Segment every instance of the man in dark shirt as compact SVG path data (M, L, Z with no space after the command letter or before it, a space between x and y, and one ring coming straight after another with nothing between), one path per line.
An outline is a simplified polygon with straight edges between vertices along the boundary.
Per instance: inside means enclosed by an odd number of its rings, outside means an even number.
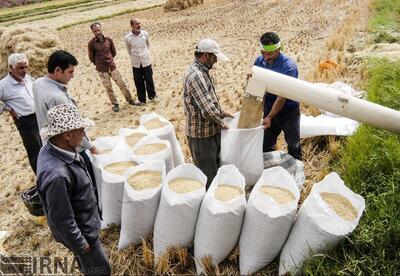
M119 104L115 96L110 79L112 78L116 83L119 87L123 94L127 102L133 105L137 105L141 104L137 101L133 100L131 95L127 87L115 65L114 58L116 55L116 50L112 39L103 35L100 23L96 22L91 25L91 29L95 37L91 39L88 44L88 52L89 58L92 63L96 65L96 70L97 70L105 88L111 103L113 106L113 111L118 113L119 109Z
M267 92L264 97L264 119L263 123L265 128L263 146L263 152L274 151L279 134L283 131L285 140L288 146L288 151L295 159L302 160L302 156L300 138L300 114L299 103L295 101L271 94ZM296 78L298 77L298 70L295 62L281 52L281 44L279 36L275 33L271 32L267 32L262 35L260 39L260 45L261 55L256 60L254 65L279 73Z
M38 157L37 180L37 188L47 219L49 227L56 241L60 242L73 252L77 259L81 272L85 275L111 275L111 270L109 262L99 238L101 222L97 191L83 159L76 150L85 134L84 128L94 125L93 121L81 118L78 110L73 104L61 104L49 109L48 114L48 123L47 127L42 128L40 132L43 138L47 139L46 145L42 147Z

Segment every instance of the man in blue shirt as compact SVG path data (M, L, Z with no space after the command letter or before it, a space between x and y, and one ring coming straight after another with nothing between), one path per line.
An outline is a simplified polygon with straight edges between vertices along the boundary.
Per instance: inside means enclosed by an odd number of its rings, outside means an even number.
M300 116L299 103L295 101L271 94L266 92L264 96L264 131L263 152L275 151L276 142L279 135L283 130L285 140L288 146L288 151L295 159L302 160L300 137ZM281 53L281 44L279 36L275 33L271 32L265 32L260 39L260 45L261 55L256 60L254 65L279 73L296 78L298 77L298 71L296 63L293 60Z

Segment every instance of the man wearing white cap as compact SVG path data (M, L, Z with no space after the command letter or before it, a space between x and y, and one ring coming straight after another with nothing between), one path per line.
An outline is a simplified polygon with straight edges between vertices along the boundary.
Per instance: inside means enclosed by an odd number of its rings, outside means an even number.
M219 156L221 145L221 129L228 129L228 126L224 123L223 118L228 116L232 118L232 115L222 110L217 97L212 79L209 74L209 71L218 60L225 62L229 60L224 53L220 50L218 45L214 40L208 39L203 39L198 42L194 55L195 59L189 67L184 78L184 91L183 96L186 121L185 131L194 164L201 169L207 177L207 189L216 175L220 164Z
M71 104L62 104L49 109L48 114L48 126L41 129L40 133L42 137L48 140L39 153L37 175L37 188L47 219L49 227L56 241L60 242L73 252L76 257L81 272L85 275L111 275L111 269L108 259L100 241L99 236L101 223L97 192L83 159L76 150L80 146L85 133L84 128L95 125L92 121L81 117L77 108Z

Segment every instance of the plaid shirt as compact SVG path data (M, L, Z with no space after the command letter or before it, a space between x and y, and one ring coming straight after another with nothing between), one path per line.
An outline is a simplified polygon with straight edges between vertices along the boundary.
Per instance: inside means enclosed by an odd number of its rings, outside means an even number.
M223 117L223 113L216 95L213 83L208 73L208 68L195 59L195 61L189 66L184 79L184 91L183 95L184 105L184 109L186 117L186 124L185 131L187 136L195 138L204 138L212 136L219 133L224 124Z

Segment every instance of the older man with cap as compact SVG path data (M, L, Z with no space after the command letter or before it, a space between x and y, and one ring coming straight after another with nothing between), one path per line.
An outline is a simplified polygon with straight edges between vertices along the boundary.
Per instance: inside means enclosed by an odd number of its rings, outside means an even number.
M232 117L232 115L223 111L218 100L212 79L209 74L209 71L218 60L225 62L229 60L219 48L218 44L213 39L203 39L198 42L194 53L195 58L187 70L184 79L184 91L183 96L186 121L185 130L194 164L201 169L207 177L207 190L217 172L220 161L219 156L221 145L221 129L228 129L228 127L224 122L223 117Z
M48 126L40 130L41 135L48 140L45 146L41 149L38 160L38 176L37 187L50 229L56 241L60 242L73 252L77 259L80 270L85 275L111 275L111 270L108 259L100 241L99 236L101 223L97 192L82 157L77 153L77 149L80 145L85 133L85 128L95 124L91 121L81 117L77 108L70 104L62 104L49 109L48 114Z
M300 114L299 103L295 101L271 94L267 92L264 97L264 131L263 152L274 151L279 134L283 131L285 140L288 146L288 151L295 159L302 160L302 156L300 138ZM279 36L275 33L271 32L266 32L261 36L259 44L260 44L261 55L255 61L254 65L296 78L298 77L298 70L295 62L281 52L282 47Z
M34 98L32 90L32 78L27 74L28 60L24 54L18 53L13 53L8 58L8 62L9 72L7 76L0 81L0 100L3 104L0 103L0 114L4 111L8 111L13 119L22 139L25 148L27 153L30 165L36 175L37 157L42 145L37 124L35 111Z

